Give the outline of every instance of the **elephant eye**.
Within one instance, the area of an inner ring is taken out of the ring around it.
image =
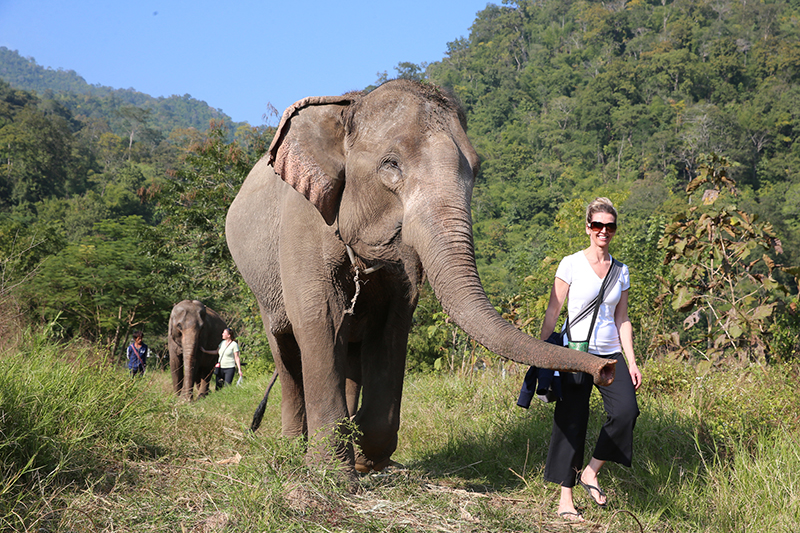
[[[399,164],[395,159],[391,158],[387,158],[382,161],[381,166],[382,169],[386,169],[399,170]]]
[[[402,178],[402,171],[397,160],[388,156],[381,163],[379,170],[381,176],[387,183],[387,185],[396,185]]]

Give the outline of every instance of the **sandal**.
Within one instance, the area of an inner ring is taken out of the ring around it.
[[[585,520],[581,513],[579,512],[564,511],[557,514],[559,517],[565,520],[573,522],[584,522]]]
[[[578,483],[586,490],[591,500],[597,505],[602,508],[606,507],[607,502],[600,503],[597,499],[595,499],[591,491],[593,490],[597,491],[599,497],[605,497],[606,495],[603,490],[596,486],[585,483],[581,480],[581,476],[580,473],[577,478]]]

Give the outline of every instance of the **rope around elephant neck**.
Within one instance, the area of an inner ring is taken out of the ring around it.
[[[356,262],[354,253],[352,249],[349,245],[345,244],[349,259],[350,259],[351,263],[355,269],[354,284],[355,282],[355,293],[352,299],[350,308],[345,311],[345,314],[354,314],[354,310],[362,285],[366,282],[359,279],[362,272]],[[383,264],[371,267],[364,270],[362,274],[367,275],[372,273],[383,267]]]

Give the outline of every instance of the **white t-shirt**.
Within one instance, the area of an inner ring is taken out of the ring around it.
[[[218,348],[219,356],[218,360],[221,368],[229,368],[236,367],[234,353],[239,351],[239,347],[236,341],[231,341],[226,347],[226,341],[223,339]]]
[[[593,313],[589,313],[584,319],[576,323],[572,322],[573,318],[598,295],[603,281],[593,270],[582,250],[561,260],[555,276],[570,285],[567,307],[573,341],[583,341],[587,339]],[[598,355],[608,355],[622,351],[618,330],[614,320],[615,310],[620,300],[622,292],[630,288],[629,268],[623,264],[616,283],[607,289],[598,313],[594,331],[589,340],[589,352]]]

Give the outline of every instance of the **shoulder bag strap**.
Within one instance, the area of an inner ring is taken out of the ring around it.
[[[223,357],[228,351],[228,349],[234,341],[231,341],[226,345],[218,350],[218,362],[221,362]]]
[[[593,332],[600,305],[604,299],[605,293],[609,286],[616,282],[622,269],[622,263],[612,258],[612,263],[606,275],[603,280],[598,296],[579,312],[573,322],[578,322],[586,317],[589,313],[593,311],[592,319],[589,330],[589,336],[585,342],[589,341]],[[566,331],[569,339],[572,340],[570,333],[569,316],[567,319]]]
[[[130,348],[131,348],[139,362],[144,367],[144,363],[141,357],[139,350],[135,345],[133,342],[129,347]]]

